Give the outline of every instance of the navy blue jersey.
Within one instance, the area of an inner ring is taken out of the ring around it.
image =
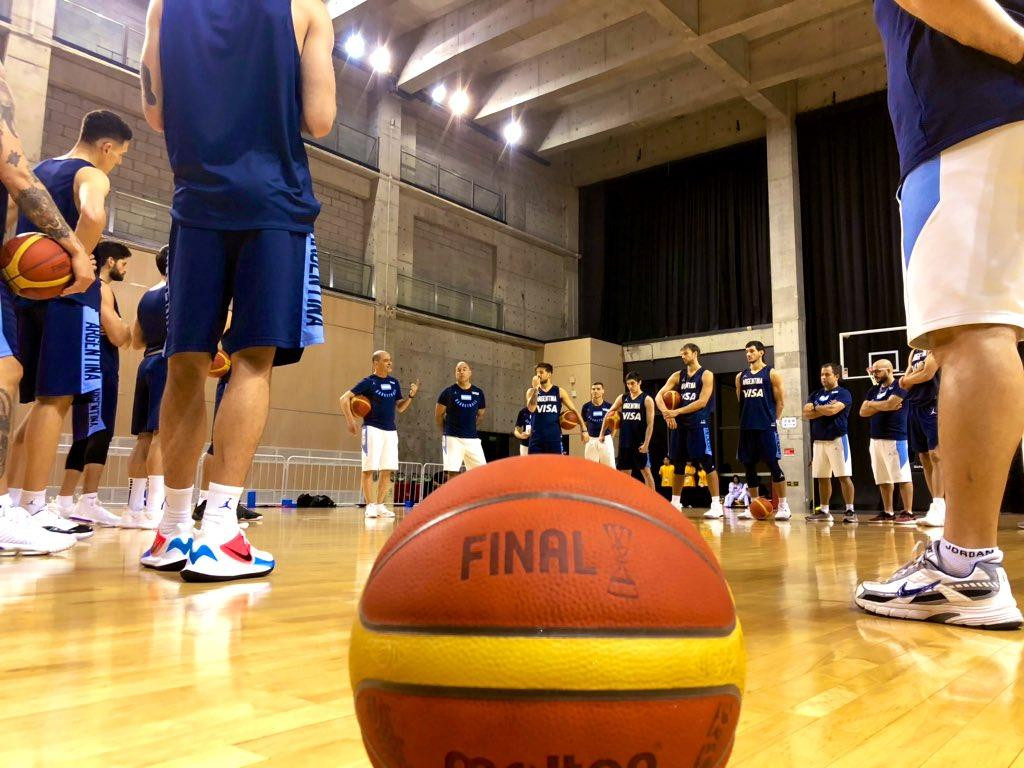
[[[100,358],[101,370],[105,373],[113,373],[115,374],[119,372],[119,352],[118,347],[111,343],[102,327],[101,321]],[[121,316],[116,296],[114,296],[114,306],[115,312],[120,319]]]
[[[602,424],[607,413],[611,409],[611,404],[606,401],[598,405],[594,405],[592,401],[583,405],[581,410],[585,423],[588,434],[592,437],[599,437]]]
[[[485,395],[479,387],[474,386],[464,389],[456,383],[441,392],[436,403],[446,406],[446,412],[444,420],[444,434],[453,437],[473,439],[478,438],[477,423],[477,415],[480,410],[486,408]]]
[[[905,404],[899,410],[879,412],[870,417],[870,437],[874,439],[907,440],[907,421],[908,409]],[[869,389],[865,396],[865,400],[885,401],[893,394],[907,400],[908,392],[895,383],[887,387],[877,385]]]
[[[838,386],[830,390],[819,389],[810,396],[807,401],[820,407],[835,402],[842,402],[845,407],[837,413],[831,416],[820,416],[810,421],[810,431],[812,440],[830,441],[848,434],[848,423],[849,415],[852,405],[852,394],[845,388]]]
[[[527,407],[523,407],[517,415],[515,426],[517,428],[521,431],[527,431],[532,422],[532,414]],[[521,445],[527,445],[529,441],[527,436],[526,440],[520,439],[519,441]]]
[[[398,401],[402,399],[401,387],[397,379],[391,376],[384,378],[371,374],[356,384],[351,390],[356,395],[365,395],[371,402],[371,411],[363,421],[364,425],[387,431],[396,431],[396,410]]]
[[[636,398],[631,398],[627,391],[622,397],[621,416],[619,430],[619,442],[620,448],[635,448],[642,445],[646,436],[647,422],[646,400],[651,396],[641,391]]]
[[[771,366],[766,365],[759,371],[755,373],[748,368],[741,373],[740,384],[740,429],[763,430],[775,428],[776,418],[776,404],[770,376]]]
[[[175,185],[171,214],[179,224],[205,229],[232,230],[268,229],[311,233],[320,207],[314,196],[307,158],[300,131],[302,114],[300,61],[295,37],[290,0],[249,0],[241,13],[238,0],[174,0],[164,5],[160,30],[160,55],[163,89],[164,132]]]
[[[538,388],[536,392],[536,409],[532,414],[532,426],[530,438],[531,443],[540,444],[561,441],[561,428],[559,424],[559,417],[561,409],[560,391],[557,386],[553,386],[547,391]]]
[[[894,0],[874,0],[875,19],[884,43],[888,75],[888,103],[900,156],[901,177],[905,178],[916,166],[964,140],[1007,123],[1024,120],[1024,77],[1006,62],[955,41],[899,7]],[[996,0],[1017,24],[1024,24],[1024,0]]]
[[[703,377],[705,368],[701,367],[691,376],[687,373],[687,369],[682,369],[679,373],[679,382],[676,389],[681,394],[681,407],[685,407],[700,399],[703,389]],[[705,423],[715,409],[715,396],[713,391],[707,403],[701,410],[679,416],[681,425],[686,427],[699,426]]]
[[[908,402],[922,408],[933,408],[937,405],[940,382],[940,372],[936,371],[935,376],[930,380],[913,386],[909,389]],[[913,349],[910,360],[910,369],[914,371],[919,370],[924,367],[928,354],[927,350]]]
[[[167,285],[164,283],[145,292],[139,302],[137,310],[137,318],[146,345],[145,350],[145,356],[162,353],[167,334]]]

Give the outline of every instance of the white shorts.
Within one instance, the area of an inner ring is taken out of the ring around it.
[[[528,455],[529,452],[528,445],[522,445],[522,443],[519,447],[519,454],[520,456],[524,456]]]
[[[815,479],[835,477],[852,477],[852,462],[847,435],[830,441],[818,440],[813,441],[812,462],[812,475]]]
[[[908,445],[906,440],[870,439],[870,453],[872,469],[876,485],[908,483],[912,482]]]
[[[362,428],[362,472],[387,470],[398,471],[398,431],[388,431],[365,425]]]
[[[584,457],[588,460],[596,462],[614,469],[616,465],[615,458],[615,453],[613,440],[611,434],[606,434],[603,440],[599,440],[593,436],[589,437],[585,447]]]
[[[464,461],[467,471],[487,464],[483,451],[481,440],[442,435],[442,447],[443,469],[447,472],[460,472]]]
[[[1024,121],[1001,126],[961,142],[915,168],[902,183],[899,194],[902,229],[902,245],[908,340],[912,347],[927,348],[933,346],[928,336],[931,332],[952,327],[975,324],[997,324],[1017,327],[1019,337],[1024,339],[1024,141]]]

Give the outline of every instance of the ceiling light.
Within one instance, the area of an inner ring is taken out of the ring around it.
[[[460,89],[452,94],[449,102],[449,106],[454,115],[463,115],[468,111],[470,103],[469,95],[464,89]]]
[[[347,57],[356,60],[361,59],[365,52],[365,40],[357,31],[348,36],[343,47]]]
[[[440,83],[434,87],[431,92],[431,98],[435,104],[443,104],[447,96],[447,91],[446,86],[442,83]]]
[[[516,120],[511,120],[503,127],[503,136],[507,144],[512,145],[517,145],[523,136],[523,129],[520,122]]]
[[[380,44],[369,57],[369,63],[376,72],[383,73],[389,72],[391,68],[391,55],[386,46]]]

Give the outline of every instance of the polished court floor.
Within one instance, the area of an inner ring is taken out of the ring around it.
[[[361,746],[348,685],[346,646],[359,592],[377,552],[394,528],[391,521],[364,521],[356,509],[333,510],[268,510],[264,522],[250,528],[252,541],[276,554],[280,566],[270,579],[217,586],[185,585],[178,577],[140,570],[135,558],[149,543],[150,533],[104,529],[63,557],[0,559],[0,766],[45,766],[370,766]],[[737,600],[747,639],[749,674],[732,766],[938,767],[959,764],[973,768],[1024,767],[1024,632],[992,633],[873,618],[851,607],[850,596],[857,578],[879,576],[906,560],[921,532],[886,527],[725,521],[695,522],[723,563]],[[1001,539],[1017,597],[1024,598],[1024,533],[1006,516]]]

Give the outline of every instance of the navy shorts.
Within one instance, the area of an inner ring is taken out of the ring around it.
[[[550,454],[563,455],[564,451],[561,439],[554,440],[530,440],[528,450],[529,455],[542,454]]]
[[[706,423],[695,426],[682,426],[677,430],[678,434],[676,445],[677,450],[674,459],[678,472],[681,466],[689,462],[699,462],[707,473],[715,469],[710,427]]]
[[[616,461],[616,468],[621,471],[639,471],[650,467],[650,453],[641,453],[638,446],[632,447],[620,445],[619,452]]]
[[[118,372],[102,372],[102,386],[90,393],[78,396],[73,400],[72,415],[72,431],[74,441],[84,440],[101,430],[108,430],[113,434],[116,419],[119,379]]]
[[[245,348],[276,347],[275,366],[298,362],[305,347],[324,342],[322,303],[317,253],[313,235],[282,230],[227,231],[187,227],[172,223],[168,261],[168,331],[165,353],[168,357],[181,352],[205,352],[213,356],[223,335],[222,347],[230,355]],[[229,303],[232,307],[232,323],[228,332],[223,334]]]
[[[0,359],[12,356],[18,357],[18,326],[14,303],[14,296],[4,280],[0,280]]]
[[[21,403],[31,402],[38,397],[62,397],[88,394],[100,388],[103,376],[100,365],[100,324],[99,319],[100,283],[97,279],[88,290],[74,298],[59,298],[42,301],[18,299],[15,304],[18,321],[18,356],[24,370],[20,388]]]
[[[932,405],[922,406],[911,404],[909,409],[907,422],[908,428],[908,441],[910,451],[918,454],[937,450],[939,441],[938,424],[938,416],[936,408]]]
[[[152,354],[143,358],[137,372],[132,418],[131,431],[133,435],[156,432],[159,428],[159,413],[167,376],[167,359],[161,354]]]
[[[739,462],[745,465],[751,465],[760,462],[771,464],[778,461],[782,458],[781,445],[777,429],[756,430],[742,429],[740,431],[737,455]]]

